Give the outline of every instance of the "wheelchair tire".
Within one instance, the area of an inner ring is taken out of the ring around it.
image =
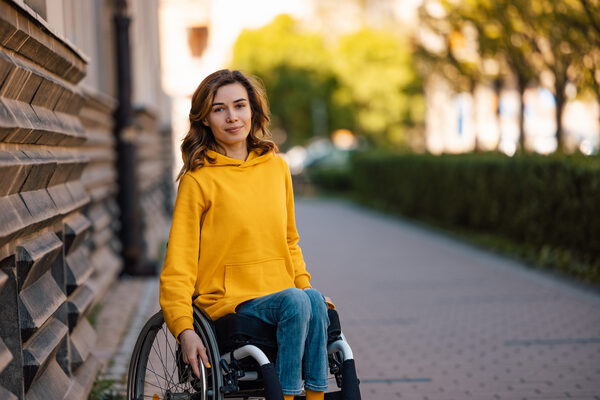
[[[214,337],[211,330],[210,323],[200,314],[194,316],[194,328],[207,348],[208,357],[212,368],[201,368],[201,379],[194,377],[189,366],[182,362],[178,343],[169,331],[164,321],[163,312],[159,311],[150,318],[143,328],[136,343],[129,366],[127,388],[127,400],[220,400],[224,398],[220,390],[222,386],[222,376],[219,371],[213,374],[213,368],[219,369],[219,357]]]

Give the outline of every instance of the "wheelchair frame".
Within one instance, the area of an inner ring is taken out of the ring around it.
[[[253,344],[247,344],[228,352],[220,354],[212,319],[194,306],[194,329],[206,346],[208,358],[212,368],[206,368],[199,362],[200,378],[194,377],[189,366],[183,363],[179,346],[166,327],[162,311],[157,312],[147,322],[140,333],[133,351],[128,373],[127,392],[127,400],[222,400],[226,398],[264,398],[268,400],[284,400],[274,366],[263,350]],[[328,345],[329,369],[341,391],[326,393],[326,399],[360,400],[360,395],[352,351],[341,332],[338,339]],[[258,366],[258,370],[243,368],[242,364],[248,365],[248,359],[253,359]],[[296,396],[298,400],[304,397]]]

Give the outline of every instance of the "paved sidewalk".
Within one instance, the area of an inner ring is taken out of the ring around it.
[[[586,292],[501,257],[477,249],[416,226],[360,207],[334,201],[307,200],[298,202],[297,222],[308,267],[313,276],[313,285],[332,297],[338,306],[344,331],[354,351],[364,400],[400,399],[431,400],[498,399],[600,399],[600,295]]]
[[[114,283],[109,290],[104,301],[102,302],[100,311],[96,319],[97,340],[93,353],[103,364],[101,379],[110,380],[115,382],[111,389],[119,393],[125,394],[126,388],[127,372],[130,358],[138,335],[147,319],[158,310],[158,278],[124,278]]]
[[[513,261],[482,251],[411,224],[348,204],[320,199],[297,200],[296,212],[302,247],[314,286],[333,299],[339,310],[343,329],[354,351],[364,400],[402,399],[435,400],[571,399],[600,400],[600,296],[526,268]],[[126,370],[135,338],[141,327],[131,316],[142,315],[144,320],[156,309],[157,283],[156,279],[120,281],[108,297],[98,321],[99,345],[108,354],[108,347],[115,349],[109,373],[114,378]]]

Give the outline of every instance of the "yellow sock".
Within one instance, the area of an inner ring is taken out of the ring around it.
[[[294,395],[284,395],[284,400],[294,400]]]
[[[322,391],[315,391],[308,389],[306,391],[306,400],[323,400],[324,398],[324,392]]]

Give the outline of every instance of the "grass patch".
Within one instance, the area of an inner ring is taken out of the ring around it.
[[[88,321],[92,326],[95,330],[97,327],[97,320],[100,313],[102,311],[103,305],[102,303],[99,303],[96,305],[85,315],[88,320]]]
[[[89,395],[88,400],[125,400],[125,395],[119,392],[115,387],[115,385],[122,383],[114,380],[106,379],[102,379],[100,373],[99,373],[93,385]]]

